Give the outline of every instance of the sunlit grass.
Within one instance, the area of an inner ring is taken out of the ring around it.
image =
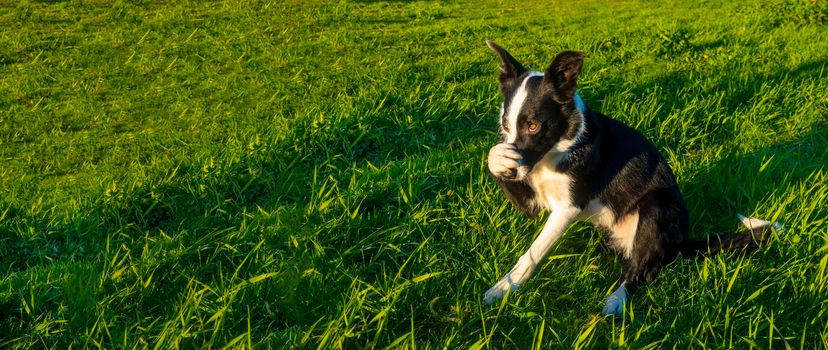
[[[433,348],[702,348],[828,347],[828,227],[826,223],[828,140],[828,5],[823,1],[665,3],[639,2],[510,3],[372,2],[5,2],[0,5],[0,348],[199,348],[204,347],[317,348],[410,347]],[[589,106],[633,126],[650,138],[673,167],[691,212],[693,236],[735,232],[737,212],[782,222],[787,230],[751,255],[677,261],[634,297],[632,313],[620,320],[600,316],[601,304],[622,271],[618,260],[603,246],[601,234],[584,224],[571,227],[530,282],[498,305],[484,306],[481,295],[526,249],[542,223],[528,221],[510,206],[485,171],[485,153],[496,141],[498,97],[496,59],[482,42],[494,39],[531,68],[544,69],[559,50],[578,49],[588,53],[579,88]]]

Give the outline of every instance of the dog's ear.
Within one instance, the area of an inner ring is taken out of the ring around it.
[[[502,93],[504,93],[512,88],[513,84],[517,81],[517,78],[523,74],[527,70],[519,62],[504,49],[489,40],[486,40],[486,45],[491,49],[498,54],[500,61],[500,67],[499,81]]]
[[[558,103],[565,103],[571,101],[576,89],[578,76],[581,70],[585,54],[580,51],[565,51],[557,55],[544,74],[544,84],[552,87],[553,96]]]

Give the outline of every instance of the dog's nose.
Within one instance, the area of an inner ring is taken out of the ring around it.
[[[526,165],[525,154],[522,150],[515,148],[515,152],[517,152],[522,158],[517,160],[517,163],[522,166]]]

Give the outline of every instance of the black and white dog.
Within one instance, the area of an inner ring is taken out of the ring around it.
[[[499,83],[504,99],[500,114],[501,143],[491,148],[488,157],[488,168],[507,198],[530,218],[536,218],[542,209],[547,209],[549,215],[544,227],[529,249],[506,275],[485,293],[484,302],[491,303],[517,288],[531,276],[544,256],[573,221],[585,220],[605,231],[608,245],[621,256],[626,266],[619,286],[605,301],[604,314],[621,315],[628,298],[640,285],[653,279],[664,265],[672,261],[680,254],[685,257],[731,249],[749,249],[763,242],[773,229],[780,230],[780,224],[739,215],[747,229],[740,233],[704,241],[688,240],[689,219],[687,210],[670,167],[653,146],[642,134],[622,123],[589,109],[576,91],[577,81],[584,59],[584,53],[571,51],[561,52],[543,73],[529,71],[506,51],[488,40],[486,44],[500,57]]]

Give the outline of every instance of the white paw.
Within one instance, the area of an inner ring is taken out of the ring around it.
[[[628,294],[624,286],[619,286],[605,301],[605,305],[602,311],[603,314],[608,315],[622,316],[624,311],[624,307],[629,298]]]
[[[484,303],[488,305],[504,297],[509,291],[513,291],[519,288],[520,285],[516,283],[512,283],[509,278],[503,278],[497,283],[488,290],[484,295]]]
[[[484,303],[489,304],[500,299],[510,291],[514,291],[531,276],[536,266],[533,260],[524,255],[518,261],[509,273],[508,273],[485,293],[484,298]]]
[[[512,144],[502,143],[496,145],[490,149],[488,156],[488,166],[490,171],[495,175],[499,177],[502,177],[513,174],[511,173],[520,166],[518,160],[523,158]]]

